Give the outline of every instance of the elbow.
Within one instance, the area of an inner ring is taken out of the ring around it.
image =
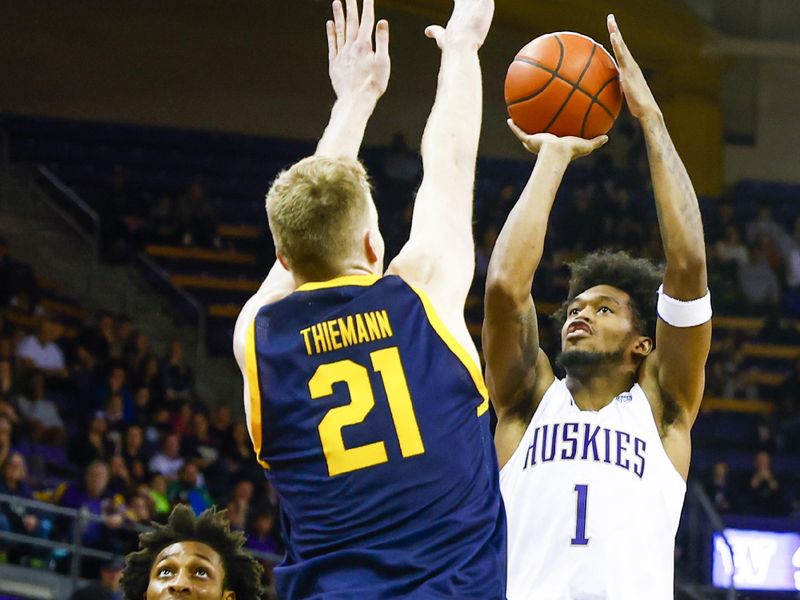
[[[531,287],[525,283],[514,277],[512,273],[506,272],[493,272],[491,268],[487,276],[485,290],[485,305],[512,306],[521,304],[531,294]]]

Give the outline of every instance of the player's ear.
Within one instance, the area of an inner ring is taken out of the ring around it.
[[[236,595],[235,591],[227,590],[223,592],[222,600],[236,600]]]
[[[364,231],[363,238],[363,243],[365,255],[370,263],[374,264],[380,261],[382,256],[381,247],[381,243],[375,232],[372,228],[368,228]]]
[[[286,260],[286,259],[280,251],[281,250],[276,250],[276,255],[277,259],[283,267],[285,269],[290,272],[290,269]]]
[[[633,354],[642,359],[646,358],[652,351],[654,347],[654,343],[652,338],[645,336],[638,336],[633,348]]]

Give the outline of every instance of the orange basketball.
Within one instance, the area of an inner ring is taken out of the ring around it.
[[[510,117],[522,129],[530,134],[546,132],[561,136],[575,136],[590,138],[604,134],[610,130],[621,109],[622,97],[619,82],[619,71],[613,58],[602,46],[589,37],[573,32],[557,32],[538,37],[521,49],[510,66],[505,81],[505,99]]]

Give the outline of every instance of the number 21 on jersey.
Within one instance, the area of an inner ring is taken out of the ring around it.
[[[362,423],[376,404],[367,367],[350,360],[341,360],[319,366],[308,383],[311,399],[320,399],[333,395],[333,384],[346,383],[350,397],[350,403],[329,409],[319,424],[318,430],[330,477],[388,462],[385,443],[381,441],[350,448],[345,447],[342,432],[343,427]],[[408,458],[425,452],[398,349],[396,346],[370,352],[372,368],[381,375],[392,419],[397,435],[402,456]]]

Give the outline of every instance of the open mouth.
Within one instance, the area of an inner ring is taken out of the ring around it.
[[[566,339],[570,339],[590,336],[592,333],[591,329],[587,323],[581,321],[577,321],[572,323],[568,327],[567,332]]]

